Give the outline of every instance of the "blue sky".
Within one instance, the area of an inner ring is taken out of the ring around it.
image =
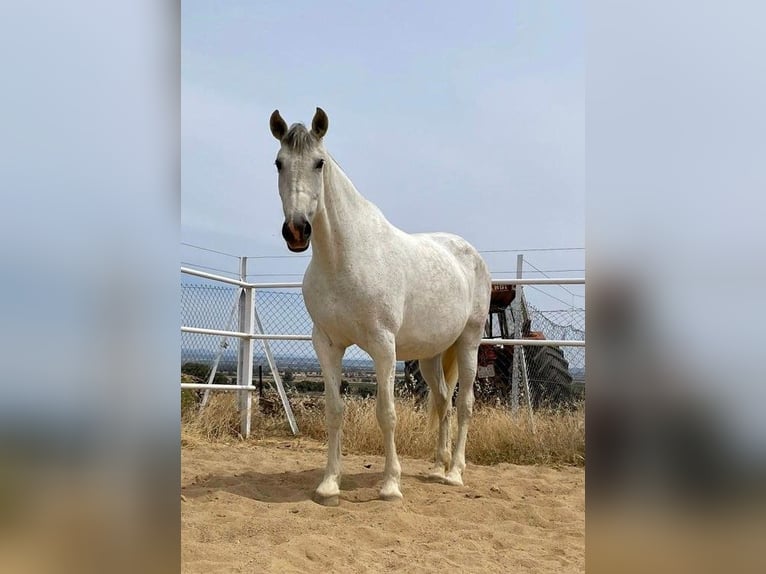
[[[285,257],[251,262],[251,272],[260,280],[299,280],[309,258],[289,255],[280,234],[282,219],[273,160],[278,147],[268,130],[268,116],[277,107],[288,122],[310,122],[315,106],[325,109],[331,121],[325,144],[363,194],[381,208],[391,222],[408,232],[450,231],[464,236],[482,251],[584,246],[585,72],[583,7],[580,3],[484,2],[480,9],[468,3],[216,2],[185,1],[182,7],[182,241],[240,255]],[[583,270],[584,251],[526,253],[529,262],[542,270]],[[237,260],[182,247],[183,261],[236,271]],[[559,288],[545,288],[562,302],[528,289],[529,300],[548,309],[585,302]],[[496,277],[508,277],[515,268],[516,252],[484,253]],[[580,276],[584,273],[566,271],[553,276]],[[582,295],[583,287],[568,287],[569,291]]]

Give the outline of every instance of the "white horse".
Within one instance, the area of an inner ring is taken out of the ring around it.
[[[317,107],[310,132],[301,123],[288,126],[276,109],[270,117],[270,131],[281,144],[276,160],[279,190],[285,217],[282,234],[292,252],[303,252],[313,243],[313,253],[303,281],[305,304],[314,324],[312,340],[324,377],[328,434],[328,458],[324,476],[315,493],[319,503],[338,505],[341,473],[341,434],[344,406],[340,393],[342,358],[347,347],[356,344],[373,358],[377,377],[376,417],[382,430],[385,453],[385,467],[380,497],[386,500],[401,499],[400,481],[401,469],[395,446],[394,378],[396,361],[419,359],[421,371],[428,385],[432,423],[439,428],[433,476],[450,485],[462,485],[468,424],[472,414],[478,349],[488,314],[492,279],[482,258],[472,246],[459,236],[444,233],[408,234],[390,224],[378,208],[363,197],[324,147],[323,138],[328,128],[328,116]],[[457,402],[458,429],[454,452],[450,454],[450,417],[452,395],[459,379],[460,383]]]

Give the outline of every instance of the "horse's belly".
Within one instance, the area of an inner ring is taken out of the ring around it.
[[[408,341],[401,343],[397,340],[396,349],[396,359],[402,361],[430,358],[436,356],[442,352],[454,342],[454,339],[450,340]]]
[[[442,352],[458,338],[464,329],[466,318],[461,316],[417,318],[406,318],[395,332],[395,347],[397,360],[408,360],[432,357]],[[355,344],[366,350],[371,342],[378,339],[377,332],[383,328],[379,321],[361,319],[357,311],[342,305],[308,305],[314,323],[335,343],[344,346]]]
[[[421,318],[414,317],[404,321],[396,337],[396,352],[398,360],[409,360],[432,357],[442,352],[453,343],[462,333],[465,328],[467,317],[464,313],[454,313],[449,315],[442,315],[434,314]]]

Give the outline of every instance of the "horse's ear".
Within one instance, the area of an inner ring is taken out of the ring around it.
[[[328,129],[329,122],[327,114],[321,108],[317,107],[315,114],[312,121],[312,129],[311,131],[314,136],[319,139],[323,138],[326,133]]]
[[[288,127],[285,121],[281,116],[278,110],[274,110],[270,118],[270,129],[272,134],[277,140],[281,141],[284,136],[288,131]]]

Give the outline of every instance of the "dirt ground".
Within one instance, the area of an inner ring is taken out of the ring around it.
[[[384,458],[376,456],[345,455],[340,507],[322,507],[311,500],[311,494],[320,481],[325,460],[324,445],[309,440],[255,441],[228,444],[194,443],[182,447],[182,571],[190,573],[235,572],[326,572],[345,573],[368,572],[444,572],[449,566],[463,572],[584,572],[585,538],[584,469],[567,467],[558,469],[504,464],[489,466],[467,465],[464,487],[450,487],[425,479],[431,465],[428,461],[402,458],[402,489],[405,499],[400,504],[377,500]]]

